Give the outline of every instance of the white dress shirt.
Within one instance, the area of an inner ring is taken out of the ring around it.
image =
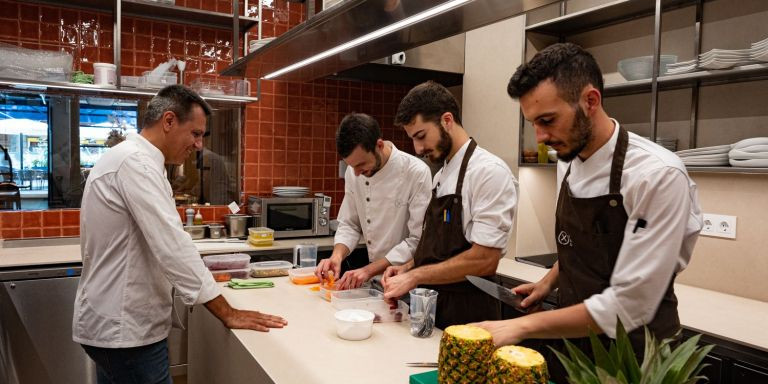
[[[431,172],[425,162],[411,155],[400,151],[390,142],[385,142],[392,147],[390,157],[383,167],[370,178],[363,175],[356,176],[352,167],[348,167],[345,176],[345,194],[337,218],[339,223],[334,242],[348,247],[350,251],[355,250],[361,235],[365,236],[370,263],[385,257],[393,265],[401,265],[411,260],[421,236],[423,219],[431,194]]]
[[[672,276],[686,267],[703,223],[697,195],[696,184],[690,179],[682,162],[675,154],[629,131],[629,141],[624,166],[620,190],[628,217],[623,240],[610,281],[611,286],[585,300],[586,307],[594,320],[608,336],[615,338],[616,317],[619,316],[625,328],[630,331],[649,323],[654,317]],[[587,198],[608,194],[612,159],[618,136],[619,123],[613,119],[615,126],[613,134],[609,141],[584,162],[578,157],[571,162],[571,172],[568,179],[569,186],[574,197]],[[558,165],[558,192],[569,164],[561,161]],[[645,219],[647,226],[633,231],[639,219]]]
[[[176,287],[177,293],[185,304],[190,305],[208,302],[220,294],[220,289],[203,263],[189,235],[184,231],[172,197],[172,188],[165,177],[164,156],[155,146],[138,134],[129,134],[127,140],[106,152],[91,171],[86,184],[81,211],[81,249],[83,268],[76,296],[73,324],[73,340],[79,343],[103,348],[123,348],[147,345],[168,337],[172,320],[172,287]]]
[[[477,145],[468,163],[461,192],[464,236],[469,242],[492,248],[500,248],[505,253],[518,202],[518,182],[504,161]],[[469,139],[445,165],[435,175],[433,184],[437,189],[437,198],[455,193],[461,164],[470,142]]]

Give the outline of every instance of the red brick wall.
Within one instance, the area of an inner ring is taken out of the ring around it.
[[[412,144],[403,131],[393,127],[393,119],[397,105],[409,87],[372,83],[324,80],[307,83],[262,81],[261,101],[247,105],[242,140],[242,184],[244,194],[270,194],[273,185],[301,185],[333,196],[332,216],[336,215],[343,196],[343,179],[338,178],[338,157],[335,150],[334,132],[342,117],[348,112],[361,112],[373,115],[381,124],[385,139],[392,140],[399,148],[412,153]],[[34,49],[65,50],[73,54],[75,60],[74,69],[92,73],[92,62],[112,62],[112,15],[108,14],[0,0],[0,42]],[[214,76],[232,62],[231,31],[220,30],[126,17],[123,21],[121,58],[123,75],[140,75],[172,57],[186,58],[185,85],[199,76]],[[7,212],[0,213],[0,239],[72,236],[79,235],[79,209],[45,211]],[[305,20],[303,4],[275,0],[275,9],[264,9],[263,37],[277,36]],[[176,0],[177,5],[229,13],[232,1]],[[205,221],[221,221],[227,209],[219,206],[200,209]],[[251,79],[255,97],[256,79]]]

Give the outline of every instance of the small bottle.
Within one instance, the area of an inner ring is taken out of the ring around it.
[[[203,218],[199,210],[198,210],[196,214],[194,216],[194,225],[202,225],[203,223]]]
[[[539,143],[538,146],[538,154],[537,159],[539,164],[544,164],[548,163],[548,149],[545,143]]]
[[[194,209],[190,208],[188,208],[185,210],[186,218],[186,225],[189,226],[194,225],[194,219],[195,213]]]

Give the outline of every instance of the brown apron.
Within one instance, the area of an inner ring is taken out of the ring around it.
[[[415,267],[442,262],[469,249],[472,245],[464,236],[461,192],[467,165],[477,145],[472,139],[462,161],[455,193],[440,197],[436,197],[437,189],[433,189],[431,199],[426,211],[421,238],[414,255]],[[433,289],[439,292],[437,301],[435,325],[441,329],[451,325],[500,319],[500,305],[497,300],[481,291],[465,280],[461,282],[441,285],[425,285],[421,287]],[[494,275],[486,278],[493,279]]]
[[[624,161],[628,145],[628,134],[624,128],[619,128],[619,132],[611,169],[609,194],[590,198],[577,198],[572,196],[567,179],[570,173],[570,165],[563,179],[557,204],[556,221],[559,273],[559,304],[561,308],[581,303],[592,295],[600,293],[610,286],[610,280],[623,240],[624,233],[628,218],[623,205],[623,197],[620,192]],[[653,320],[647,326],[657,339],[673,337],[680,329],[680,325],[677,310],[677,300],[673,290],[674,276],[670,276],[670,283]],[[640,327],[629,334],[636,355],[641,359],[644,352],[644,329]],[[570,340],[591,356],[591,349],[588,337]],[[566,382],[563,377],[558,380],[554,375],[556,369],[552,369],[554,382]],[[548,361],[550,367],[563,369],[558,364]],[[609,342],[607,336],[601,335],[603,343]]]

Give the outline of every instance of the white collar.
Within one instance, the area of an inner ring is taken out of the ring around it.
[[[165,169],[165,158],[162,152],[153,144],[145,138],[139,134],[135,133],[128,133],[125,140],[130,141],[135,143],[147,153],[159,169]]]
[[[612,118],[610,119],[614,124],[614,130],[609,140],[596,151],[586,160],[582,161],[580,157],[577,156],[573,161],[582,166],[588,166],[591,164],[603,164],[607,161],[611,163],[618,138],[618,134],[620,126],[618,121]]]

